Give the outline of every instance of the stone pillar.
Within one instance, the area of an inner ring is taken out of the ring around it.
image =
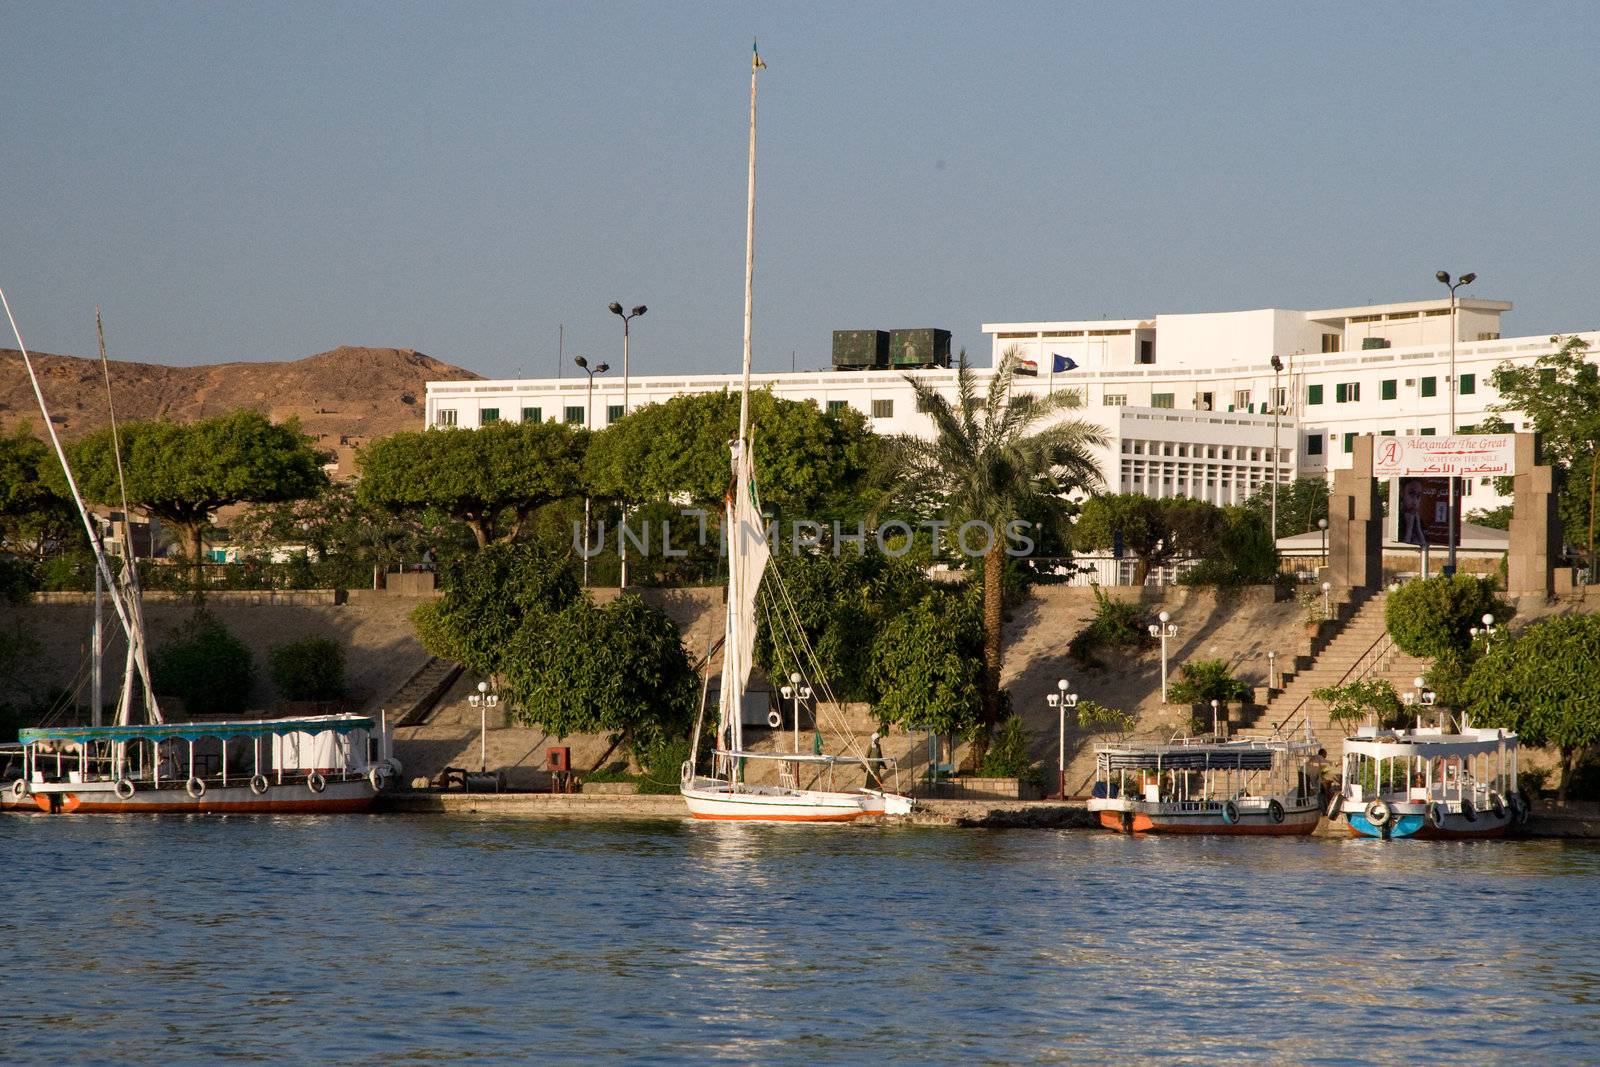
[[[1355,437],[1352,468],[1335,472],[1329,499],[1328,555],[1329,565],[1327,579],[1332,585],[1334,598],[1344,600],[1355,590],[1378,590],[1382,581],[1382,540],[1383,518],[1377,483],[1372,475],[1374,440],[1372,434]]]
[[[1519,432],[1516,436],[1513,482],[1513,517],[1510,525],[1507,567],[1507,592],[1509,596],[1549,598],[1555,594],[1554,569],[1560,557],[1561,537],[1552,466],[1540,465],[1536,435]]]

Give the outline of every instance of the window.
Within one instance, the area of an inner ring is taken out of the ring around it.
[[[1341,336],[1336,333],[1325,333],[1321,335],[1321,351],[1324,353],[1336,353],[1341,351]]]
[[[1425,312],[1425,317],[1437,317],[1450,315],[1452,309],[1448,308],[1438,308],[1434,309],[1430,309]]]
[[[1391,429],[1381,431],[1381,436],[1392,437],[1396,436],[1396,431]]]
[[[1473,424],[1459,425],[1456,431],[1457,435],[1474,435],[1477,431],[1477,427]]]
[[[1153,393],[1151,399],[1151,407],[1156,408],[1160,408],[1171,409],[1175,407],[1174,401],[1175,397],[1174,393],[1168,392],[1166,393]]]
[[[624,417],[624,409],[622,405],[607,405],[607,424],[610,425],[615,423]]]
[[[848,402],[843,400],[829,400],[827,403],[827,411],[831,413],[834,412],[842,412],[848,408]]]
[[[1251,392],[1248,390],[1236,390],[1234,397],[1234,407],[1238,409],[1247,409],[1251,404]]]
[[[893,418],[893,399],[874,399],[871,406],[873,418]]]
[[[1324,450],[1323,447],[1323,440],[1320,434],[1314,434],[1306,437],[1306,451],[1307,455],[1322,455]]]
[[[1477,341],[1489,341],[1501,339],[1501,334],[1497,331],[1495,332],[1479,332],[1477,335]]]
[[[539,423],[543,421],[542,412],[542,408],[538,407],[522,407],[522,421],[525,423]]]
[[[1031,339],[1036,338],[1038,334],[1031,332],[1002,332],[995,335],[999,339]]]
[[[1105,393],[1103,400],[1103,406],[1126,406],[1128,402],[1126,394]]]
[[[1418,432],[1418,436],[1434,436],[1436,432],[1434,427],[1423,427]]]
[[[1390,320],[1404,320],[1417,318],[1418,314],[1415,310],[1408,312],[1396,312],[1388,314],[1387,317]]]
[[[457,413],[455,409],[439,409],[436,411],[435,424],[436,427],[455,427],[457,424]]]
[[[1470,373],[1459,375],[1460,386],[1459,391],[1460,395],[1471,395],[1475,394],[1475,374]]]
[[[498,408],[483,408],[480,412],[480,417],[479,422],[480,426],[486,426],[498,422],[500,414]]]
[[[571,424],[582,425],[584,422],[584,409],[580,406],[566,406],[564,413],[565,422]]]
[[[1141,364],[1153,364],[1155,361],[1154,355],[1153,340],[1143,339],[1139,341],[1139,353],[1138,362]]]
[[[1307,397],[1307,401],[1308,405],[1319,405],[1323,403],[1323,386],[1318,384],[1308,386]]]
[[[1355,439],[1357,435],[1355,432],[1346,432],[1343,436],[1343,449],[1344,453],[1349,454],[1353,452],[1353,447]]]
[[[1432,376],[1420,378],[1419,392],[1421,397],[1434,397],[1437,393],[1437,378]]]
[[[1386,401],[1397,399],[1397,386],[1398,384],[1396,379],[1384,379],[1381,384],[1380,393],[1381,399]]]
[[[1362,323],[1379,321],[1382,315],[1374,314],[1363,315],[1351,316],[1348,322],[1355,323]]]

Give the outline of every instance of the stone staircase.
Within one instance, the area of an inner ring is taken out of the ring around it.
[[[391,722],[396,727],[420,725],[428,720],[439,700],[462,674],[462,668],[437,657],[430,657],[383,704],[391,713]]]
[[[1343,727],[1332,724],[1326,705],[1311,694],[1319,688],[1372,678],[1388,680],[1401,694],[1412,687],[1412,680],[1426,669],[1428,661],[1402,653],[1389,639],[1385,624],[1386,592],[1374,594],[1358,593],[1356,600],[1340,606],[1335,620],[1327,623],[1312,644],[1311,656],[1297,658],[1294,673],[1284,675],[1283,688],[1274,692],[1259,720],[1260,726],[1285,734],[1301,732],[1306,722],[1328,750],[1330,761],[1342,756]]]

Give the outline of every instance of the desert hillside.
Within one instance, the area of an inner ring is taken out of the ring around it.
[[[331,351],[287,362],[241,362],[182,367],[120,361],[110,362],[113,395],[119,420],[165,417],[180,422],[221,414],[240,408],[253,408],[277,422],[297,415],[304,430],[327,449],[339,451],[343,468],[347,449],[369,438],[423,426],[424,384],[427,380],[478,379],[479,375],[412,350],[342,346]],[[98,360],[36,353],[32,355],[58,431],[70,438],[88,434],[108,423],[105,386]],[[19,352],[0,348],[0,426],[27,425],[37,433],[43,427]]]

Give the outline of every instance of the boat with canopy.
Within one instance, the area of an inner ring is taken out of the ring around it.
[[[1499,729],[1475,729],[1464,721],[1458,731],[1445,724],[1401,730],[1380,730],[1370,725],[1359,728],[1356,736],[1345,741],[1339,794],[1329,803],[1329,819],[1343,817],[1353,835],[1379,839],[1473,839],[1503,836],[1518,822],[1526,821],[1529,812],[1518,791],[1518,735]]]
[[[1167,743],[1107,745],[1096,748],[1096,781],[1087,805],[1105,828],[1126,833],[1301,835],[1313,832],[1321,815],[1319,746],[1309,734],[1304,738],[1179,738]]]
[[[781,753],[749,750],[745,745],[742,709],[751,671],[757,624],[758,597],[767,583],[765,608],[770,615],[786,620],[774,629],[787,636],[798,661],[806,663],[821,692],[828,693],[826,681],[793,616],[793,605],[772,562],[757,489],[751,445],[749,410],[753,287],[756,100],[756,74],[765,65],[753,58],[751,79],[743,363],[738,436],[731,444],[731,477],[723,517],[729,569],[718,701],[718,725],[711,749],[709,774],[699,773],[704,701],[694,731],[690,758],[682,765],[680,791],[693,818],[709,820],[784,822],[849,822],[868,815],[907,814],[912,810],[912,799],[882,785],[897,785],[898,771],[894,760],[867,754],[827,755],[820,751]],[[776,762],[777,784],[750,783],[746,772],[750,763]],[[861,774],[862,787],[840,788],[839,773]],[[819,706],[838,706],[835,700]]]

